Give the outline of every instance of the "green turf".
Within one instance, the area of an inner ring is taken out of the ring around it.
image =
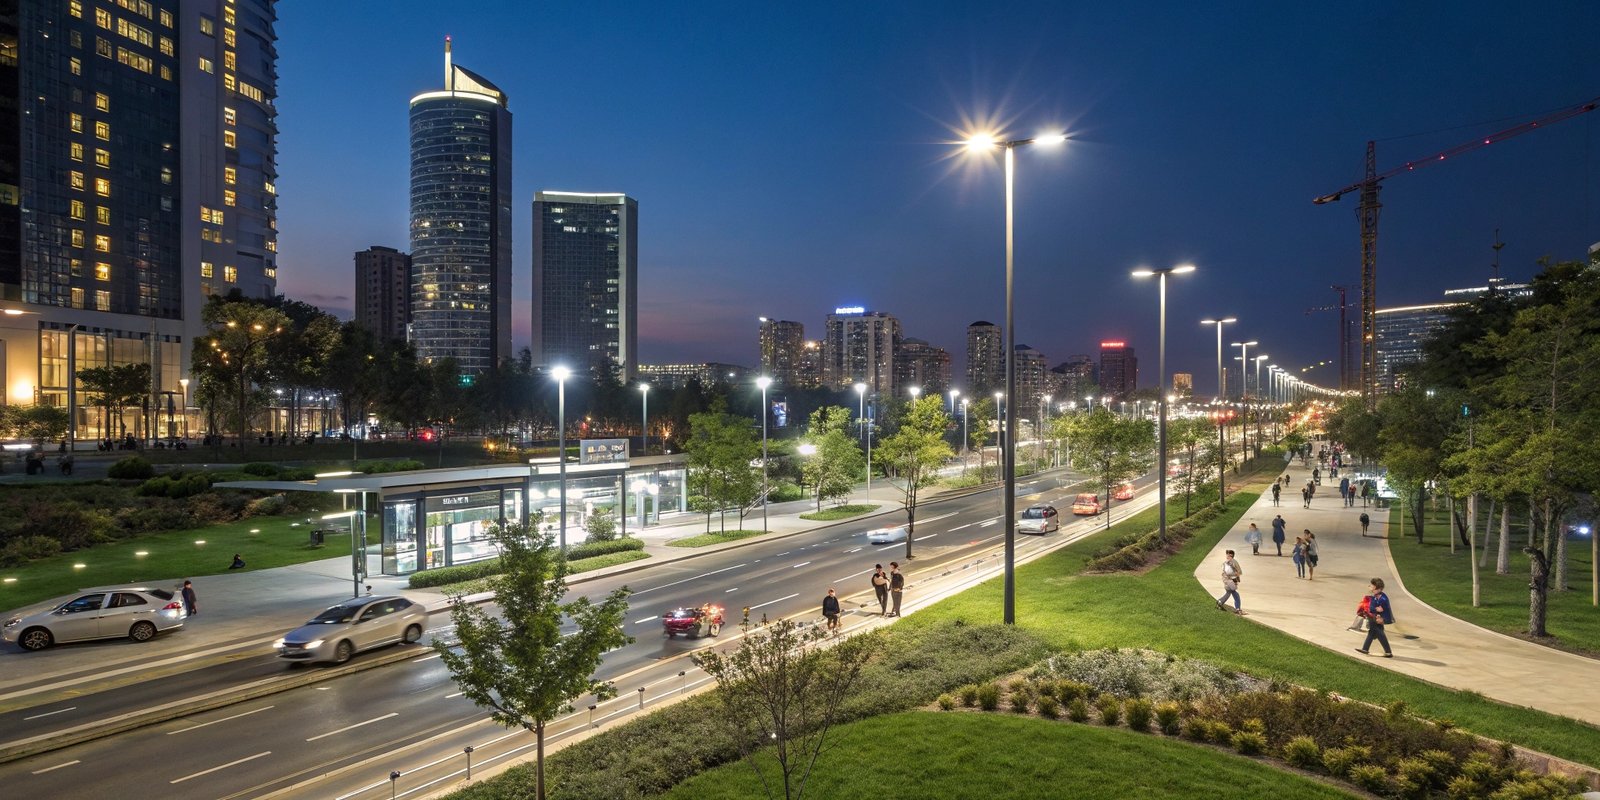
[[[13,609],[92,586],[147,582],[164,585],[195,576],[226,573],[236,552],[246,561],[245,571],[289,565],[350,554],[349,534],[328,534],[322,547],[308,545],[309,531],[324,524],[314,516],[308,525],[303,518],[259,517],[194,529],[143,534],[132,540],[97,545],[85,550],[58,555],[14,567],[0,568],[0,609]],[[375,525],[368,528],[369,548],[378,544],[380,535]]]
[[[834,521],[862,515],[876,510],[881,507],[876,504],[847,504],[823,509],[819,511],[803,513],[798,516],[802,519],[813,521]]]
[[[936,712],[921,711],[879,716],[835,729],[831,745],[818,760],[803,796],[819,798],[939,798],[943,800],[1077,800],[1085,798],[1180,797],[1279,800],[1306,798],[1348,798],[1354,795],[1252,759],[1156,735],[1000,713]],[[708,800],[765,797],[758,779],[748,764],[741,761],[710,770],[676,786],[664,796],[673,800]],[[771,758],[763,755],[770,779],[778,774]],[[784,796],[779,782],[775,795]]]
[[[1508,575],[1495,573],[1495,553],[1490,553],[1486,567],[1479,570],[1481,606],[1474,608],[1471,603],[1471,565],[1467,549],[1458,542],[1456,554],[1450,551],[1451,530],[1447,511],[1428,515],[1423,544],[1418,544],[1405,514],[1391,510],[1389,548],[1407,590],[1425,602],[1443,612],[1484,627],[1511,634],[1525,634],[1528,629],[1529,601],[1529,557],[1520,550],[1526,543],[1525,527],[1513,522]],[[1548,598],[1546,629],[1562,646],[1590,653],[1600,653],[1600,612],[1591,603],[1591,541],[1587,538],[1568,539],[1568,591],[1551,591]],[[1498,539],[1498,511],[1493,538]]]
[[[1401,699],[1423,716],[1449,719],[1479,734],[1510,741],[1590,765],[1600,765],[1600,729],[1565,718],[1493,702],[1477,695],[1441,688],[1336,654],[1243,618],[1217,612],[1206,588],[1192,577],[1197,564],[1256,500],[1256,492],[1229,497],[1229,511],[1208,525],[1166,562],[1144,574],[1080,575],[1081,555],[1069,552],[1056,553],[1017,569],[1016,620],[1059,648],[1147,647],[1381,704]],[[899,624],[924,625],[947,620],[999,620],[1002,616],[1002,581],[994,579],[904,619]],[[1124,528],[1120,525],[1096,538],[1118,535]]]
[[[740,540],[765,534],[760,530],[750,530],[734,529],[725,531],[715,531],[700,535],[673,540],[668,542],[669,546],[690,548],[701,547]]]
[[[648,553],[638,550],[629,550],[569,561],[570,574],[576,574],[643,559],[650,557]],[[468,595],[491,590],[496,576],[490,576],[428,587],[432,591],[439,591],[451,596]]]

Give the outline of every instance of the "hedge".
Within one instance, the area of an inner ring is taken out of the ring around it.
[[[412,574],[410,578],[409,587],[415,589],[426,588],[478,579],[500,574],[502,570],[498,557],[467,564],[430,569]],[[619,552],[645,549],[643,540],[626,536],[615,540],[586,542],[567,548],[567,559],[571,561]]]
[[[1105,547],[1095,552],[1094,556],[1085,566],[1085,572],[1109,572],[1135,570],[1146,564],[1151,553],[1169,550],[1194,535],[1196,531],[1217,517],[1224,509],[1220,504],[1213,503],[1196,511],[1180,521],[1168,526],[1166,541],[1162,543],[1159,528],[1143,534],[1124,534]]]

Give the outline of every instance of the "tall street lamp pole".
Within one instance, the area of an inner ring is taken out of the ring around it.
[[[768,483],[768,415],[767,392],[772,382],[771,377],[763,376],[757,379],[757,384],[761,391],[762,395],[761,413],[762,417],[762,491],[763,533],[768,532],[768,496],[769,492]]]
[[[1201,325],[1216,325],[1217,352],[1218,400],[1226,400],[1226,394],[1225,377],[1223,359],[1222,334],[1224,325],[1237,322],[1236,318],[1230,317],[1215,319],[1201,319]]]
[[[551,371],[551,375],[558,383],[558,457],[559,479],[559,545],[562,551],[566,552],[567,510],[567,494],[565,435],[565,382],[571,375],[571,370],[564,366],[556,366]]]
[[[1241,348],[1240,364],[1241,382],[1240,390],[1241,412],[1248,400],[1249,388],[1249,366],[1248,347],[1255,346],[1259,343],[1253,340],[1245,342],[1235,342],[1231,345]],[[1249,458],[1248,435],[1245,419],[1241,416],[1241,457],[1242,461]]]
[[[853,385],[860,402],[859,418],[863,428],[866,447],[866,497],[869,504],[871,499],[871,427],[865,413],[865,398],[867,387],[865,383],[859,382]]]
[[[642,455],[648,455],[648,393],[650,389],[650,383],[641,383],[639,388],[641,392],[642,406]]]
[[[1168,401],[1166,387],[1166,284],[1169,275],[1190,273],[1196,269],[1193,265],[1181,265],[1162,269],[1140,268],[1131,273],[1136,277],[1157,276],[1159,291],[1158,380],[1158,433],[1159,447],[1158,480],[1159,535],[1160,541],[1165,541],[1167,534],[1167,477],[1168,451],[1167,428]]]
[[[1048,413],[1052,395],[1046,394],[1041,396],[1039,430],[1035,433],[1039,451],[1038,459],[1042,466],[1044,462],[1045,446],[1045,433],[1048,428]]]
[[[968,426],[968,418],[969,398],[962,398],[961,403],[962,414],[963,444],[962,450],[963,456],[963,466],[962,475],[966,475],[968,462],[970,461],[970,438]]]

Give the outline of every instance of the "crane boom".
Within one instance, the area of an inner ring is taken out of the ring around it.
[[[1600,108],[1600,97],[1564,108],[1528,122],[1441,151],[1427,158],[1408,162],[1380,173],[1376,170],[1375,141],[1368,141],[1366,151],[1365,176],[1362,180],[1312,200],[1319,205],[1339,201],[1345,193],[1360,192],[1357,214],[1361,227],[1362,263],[1361,307],[1362,321],[1361,364],[1361,388],[1368,407],[1374,406],[1377,398],[1376,376],[1375,303],[1377,224],[1381,206],[1377,199],[1383,180],[1422,167],[1443,162],[1454,157]]]

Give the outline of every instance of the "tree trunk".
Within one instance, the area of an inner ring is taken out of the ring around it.
[[[1491,498],[1489,507],[1484,519],[1485,525],[1483,536],[1484,549],[1480,557],[1480,568],[1486,567],[1490,549],[1489,545],[1495,512],[1496,499]]]
[[[1424,540],[1425,511],[1424,506],[1424,499],[1426,492],[1425,486],[1419,485],[1416,489],[1411,509],[1411,520],[1418,545],[1422,544]]]
[[[1559,521],[1547,521],[1548,535],[1555,536],[1554,589],[1563,592],[1571,590],[1568,581],[1568,556],[1567,538],[1565,531]]]
[[[1548,562],[1544,552],[1531,544],[1523,550],[1530,556],[1530,611],[1528,633],[1533,636],[1540,637],[1548,636],[1545,627],[1548,580]]]
[[[1508,575],[1509,571],[1510,500],[1502,506],[1499,536],[1497,544],[1497,559],[1496,570],[1497,574]]]
[[[536,800],[545,800],[546,794],[544,765],[545,755],[545,727],[543,722],[535,724],[533,729],[536,736]]]
[[[1474,608],[1480,607],[1480,579],[1479,572],[1480,568],[1476,554],[1476,530],[1475,526],[1476,514],[1477,494],[1468,497],[1468,518],[1467,539],[1472,588],[1472,604]]]

